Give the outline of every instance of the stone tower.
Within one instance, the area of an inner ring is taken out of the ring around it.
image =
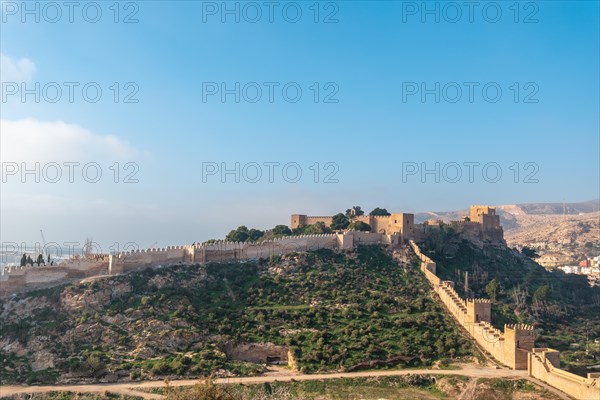
[[[532,326],[524,324],[507,324],[504,328],[504,346],[505,362],[514,369],[527,369],[527,364],[528,352],[534,348],[535,344],[535,332]]]
[[[291,223],[290,227],[291,229],[298,228],[298,227],[306,225],[307,215],[295,214],[294,213],[291,217]]]
[[[488,299],[467,299],[466,303],[467,311],[467,323],[473,323],[486,322],[491,323],[491,301]]]
[[[500,223],[499,217],[496,213],[494,208],[487,206],[474,205],[470,207],[470,215],[469,217],[471,222],[481,223],[481,229],[484,231],[492,230],[501,228]]]

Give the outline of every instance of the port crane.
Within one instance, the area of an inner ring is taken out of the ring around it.
[[[46,245],[46,241],[44,236],[43,231],[44,230],[40,229],[40,234],[42,239],[42,243],[43,247],[42,246],[41,252],[44,257],[46,257],[46,250],[45,252]]]

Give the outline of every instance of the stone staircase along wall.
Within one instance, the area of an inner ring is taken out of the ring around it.
[[[486,299],[463,299],[455,292],[453,282],[440,280],[436,273],[436,264],[422,252],[414,241],[410,241],[410,245],[414,252],[421,261],[420,268],[450,313],[467,331],[475,341],[498,361],[514,369],[527,370],[529,375],[543,381],[577,399],[584,400],[600,400],[600,373],[588,374],[587,378],[582,377],[560,369],[560,352],[556,350],[543,348],[534,348],[535,333],[532,326],[523,324],[505,324],[503,332],[491,326],[491,302]]]

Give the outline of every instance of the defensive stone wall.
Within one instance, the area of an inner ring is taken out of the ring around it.
[[[441,281],[436,274],[436,264],[429,257],[422,253],[414,241],[409,241],[414,252],[421,261],[420,268],[450,313],[467,331],[475,341],[498,361],[514,369],[528,370],[529,375],[545,382],[580,400],[600,399],[600,373],[590,374],[584,378],[560,369],[560,351],[549,349],[535,349],[535,333],[532,326],[524,324],[505,324],[503,332],[491,325],[491,302],[487,299],[463,299],[455,292],[453,281]]]
[[[126,273],[151,267],[184,263],[231,262],[252,260],[290,253],[321,249],[350,249],[359,244],[397,244],[400,240],[399,236],[368,232],[348,231],[343,233],[288,236],[267,241],[254,243],[232,242],[223,241],[205,245],[170,246],[168,247],[137,250],[99,257],[89,260],[84,259],[74,260],[55,266],[9,267],[0,272],[0,297],[22,291],[55,285],[100,275]]]
[[[139,250],[117,254],[111,258],[110,269],[111,273],[120,273],[133,271],[153,266],[183,263],[230,262],[253,260],[294,252],[300,252],[325,248],[331,249],[342,248],[350,248],[356,244],[367,244],[380,243],[383,235],[374,233],[350,231],[343,234],[324,234],[289,236],[256,243],[223,241],[205,245],[184,246],[170,247],[162,249]]]
[[[114,256],[111,255],[109,265],[109,274],[115,274],[134,271],[148,267],[160,265],[175,264],[182,262],[193,262],[193,257],[194,251],[192,246],[171,246],[164,248],[156,248],[141,250],[133,250],[129,252],[124,252]]]
[[[306,220],[306,225],[314,224],[318,222],[324,222],[326,225],[330,225],[332,221],[332,217],[324,216],[308,216]]]
[[[57,265],[12,266],[4,267],[0,272],[0,296],[4,296],[29,290],[52,286],[57,284],[75,281],[94,276],[103,275],[108,274],[109,258],[100,257],[99,258],[90,260],[86,259],[70,260]]]
[[[535,348],[528,352],[528,371],[529,375],[545,382],[559,389],[577,399],[600,399],[600,373],[588,373],[586,378],[576,375],[560,369],[560,352],[558,351],[546,348]]]
[[[153,266],[183,263],[230,262],[253,260],[295,252],[301,252],[320,249],[350,249],[358,245],[365,245],[381,243],[386,244],[397,244],[401,241],[399,235],[387,235],[379,233],[354,231],[348,231],[343,233],[288,236],[266,241],[253,243],[243,242],[231,242],[223,241],[204,245],[184,246],[176,246],[159,249],[137,250],[121,253],[111,257],[109,270],[111,274],[129,272]]]

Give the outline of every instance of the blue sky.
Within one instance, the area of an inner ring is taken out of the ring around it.
[[[439,23],[433,14],[422,14],[422,2],[384,2],[348,1],[318,3],[318,24],[313,2],[276,2],[271,24],[264,2],[227,2],[227,7],[240,9],[239,24],[232,14],[222,15],[223,2],[177,1],[120,2],[117,24],[112,1],[97,3],[103,14],[97,23],[87,22],[81,10],[85,7],[93,19],[96,5],[79,2],[70,23],[66,7],[57,23],[48,22],[56,14],[39,2],[40,21],[22,11],[22,2],[3,1],[1,35],[3,95],[2,104],[2,162],[25,163],[98,163],[104,176],[94,184],[82,179],[34,182],[33,176],[6,175],[2,187],[2,242],[36,242],[41,228],[52,242],[81,241],[88,236],[101,243],[134,241],[142,247],[186,243],[221,236],[239,224],[264,228],[288,222],[290,213],[330,214],[357,204],[368,210],[378,206],[409,212],[464,208],[471,204],[505,204],[552,201],[582,201],[599,197],[599,5],[593,1],[518,2],[518,16],[513,2],[480,2],[471,21],[463,2],[427,2],[427,7],[440,9]],[[260,164],[264,175],[256,184],[231,176],[202,176],[203,163],[224,163],[232,169],[237,161],[242,167]],[[56,81],[64,91],[57,103],[5,93],[23,82],[29,89]],[[124,163],[135,162],[137,183],[114,183],[110,166],[118,161],[122,180]],[[232,89],[240,83],[240,103],[230,96],[202,94],[212,82]],[[297,162],[303,177],[294,184],[281,177],[281,165]],[[409,164],[432,169],[440,163],[440,181],[432,175],[402,175]],[[80,88],[92,81],[103,90],[98,103],[85,101]],[[440,98],[407,94],[408,85],[433,89],[438,81]],[[497,183],[481,175],[481,166],[491,163],[503,171]],[[296,103],[285,101],[281,90],[285,85],[303,90]],[[256,104],[246,100],[255,94],[252,83],[244,97],[241,88],[253,81],[264,90]],[[326,162],[336,166],[335,183],[324,183]],[[267,180],[265,162],[280,163],[272,183]],[[491,101],[498,86],[503,91],[497,102],[486,101],[481,90],[488,84]],[[467,180],[465,162],[478,162],[473,181]],[[69,102],[64,82],[77,82],[73,102]],[[136,103],[123,103],[124,96],[137,88]],[[254,4],[261,8],[262,18],[251,24]],[[266,81],[275,85],[273,102],[269,102]],[[455,165],[461,166],[462,178],[451,182]],[[474,100],[469,102],[467,81],[474,89]],[[461,7],[462,16],[453,22],[455,6]],[[318,183],[314,182],[314,163],[319,163]],[[114,103],[114,82],[119,88],[119,101]],[[298,22],[291,23],[298,8],[303,12]],[[131,12],[138,23],[123,23]],[[523,182],[530,171],[537,182]],[[337,102],[323,102],[331,93]],[[318,103],[314,101],[315,87],[319,87]],[[337,23],[324,23],[328,14]],[[515,184],[515,162],[520,172]]]

